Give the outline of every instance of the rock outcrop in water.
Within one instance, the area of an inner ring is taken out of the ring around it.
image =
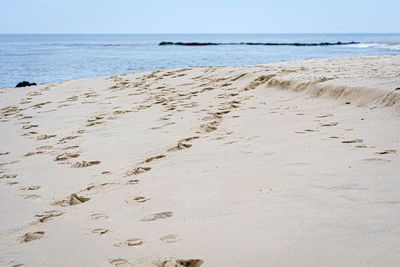
[[[19,82],[16,86],[16,88],[22,87],[33,86],[38,85],[35,83],[31,83],[27,81],[22,81],[24,82]]]
[[[160,46],[172,45],[183,46],[205,46],[226,45],[248,45],[269,46],[325,46],[344,45],[359,44],[359,42],[336,42],[328,43],[330,42],[312,43],[259,43],[251,42],[229,43],[222,43],[200,42],[168,42],[164,41],[159,43]]]

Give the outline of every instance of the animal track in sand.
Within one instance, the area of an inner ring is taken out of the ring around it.
[[[180,240],[180,239],[179,235],[175,234],[168,234],[170,235],[166,235],[160,238],[160,240],[165,242],[168,243],[174,243]]]
[[[91,232],[94,234],[102,235],[110,231],[108,230],[110,229],[100,228],[95,228],[97,229],[93,229]]]
[[[134,169],[126,172],[126,176],[137,175],[151,170],[151,167],[138,167]]]
[[[31,233],[27,233],[23,235],[21,239],[21,243],[31,242],[31,241],[40,239],[44,237],[45,232],[43,231],[38,231]]]
[[[39,136],[38,135],[37,140],[45,140],[51,138],[56,137],[56,135],[48,135],[44,134]]]
[[[170,217],[174,216],[173,215],[173,212],[169,211],[167,212],[162,212],[153,214],[148,216],[141,219],[141,221],[152,221],[160,219],[164,219]]]
[[[80,162],[77,162],[71,165],[72,168],[82,168],[89,167],[95,165],[97,165],[101,163],[101,161],[91,161],[89,162],[84,161]]]
[[[197,267],[201,266],[204,262],[203,260],[199,259],[191,259],[187,260],[179,259],[175,260],[171,259],[169,260],[165,260],[161,262],[156,266],[161,267],[178,267],[182,266],[187,267]]]
[[[50,210],[48,211],[43,212],[45,213],[34,215],[39,218],[37,222],[43,223],[52,219],[55,217],[58,217],[64,214],[66,212],[54,210]]]
[[[139,246],[144,244],[146,242],[142,239],[138,238],[133,238],[129,239],[125,241],[114,244],[114,246],[119,247],[128,246],[132,247],[133,246]]]
[[[106,219],[110,218],[105,214],[101,213],[94,213],[92,214],[91,215],[91,219],[94,220],[102,219]]]

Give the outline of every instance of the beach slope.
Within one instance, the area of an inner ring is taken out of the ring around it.
[[[0,266],[308,266],[398,266],[400,262],[400,159],[400,55],[383,56],[323,59],[238,67],[207,67],[161,70],[62,82],[22,88],[0,89]]]

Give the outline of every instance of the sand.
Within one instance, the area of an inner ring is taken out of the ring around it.
[[[400,55],[383,56],[324,59],[239,67],[205,67],[166,70],[69,81],[23,88],[0,90],[0,266],[307,266],[398,266],[400,262],[400,160]]]

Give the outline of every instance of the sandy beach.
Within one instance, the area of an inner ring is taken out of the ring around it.
[[[0,89],[0,266],[303,266],[398,266],[400,262],[400,134],[400,55],[379,56],[322,59],[237,67],[205,67],[161,70],[61,82],[22,88]]]

